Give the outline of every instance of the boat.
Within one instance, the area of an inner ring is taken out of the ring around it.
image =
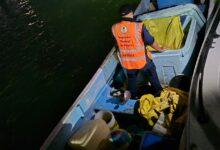
[[[120,67],[120,59],[118,56],[117,49],[113,47],[95,74],[61,120],[56,126],[40,148],[41,150],[48,149],[66,149],[70,148],[68,145],[70,138],[81,129],[83,125],[88,124],[89,121],[93,120],[98,111],[107,111],[114,115],[120,127],[127,126],[128,124],[137,123],[137,119],[135,115],[135,108],[138,100],[133,99],[128,99],[122,103],[120,98],[113,97],[111,93],[113,89],[114,79],[118,71],[123,73],[123,68]],[[180,76],[191,76],[193,72],[196,58],[198,51],[195,50],[196,44],[200,35],[204,25],[206,20],[200,9],[194,4],[183,4],[151,12],[146,13],[143,4],[145,4],[142,0],[138,7],[138,11],[137,20],[143,21],[147,19],[161,18],[175,16],[184,16],[183,29],[186,33],[186,36],[184,46],[177,50],[170,50],[160,53],[153,53],[153,60],[155,63],[160,82],[165,86],[169,85],[173,78]],[[155,134],[150,131],[145,132],[145,137],[147,135],[153,139],[158,139],[159,135]],[[181,136],[177,139],[170,138],[169,140],[173,140],[177,147],[181,146]],[[137,139],[132,141],[135,146],[133,148],[137,148],[135,144],[143,143],[143,139],[141,140],[138,136]],[[86,137],[91,139],[91,134]],[[103,126],[102,131],[104,132],[105,128]],[[82,140],[86,142],[86,139]]]

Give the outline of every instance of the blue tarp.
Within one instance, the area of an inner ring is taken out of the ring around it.
[[[194,0],[157,0],[158,8],[161,9],[174,6],[185,4],[190,3],[194,3]]]

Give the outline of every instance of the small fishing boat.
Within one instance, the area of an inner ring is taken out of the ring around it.
[[[110,132],[100,120],[95,123],[90,121],[94,120],[99,112],[105,113],[106,112],[110,114],[113,119],[113,124],[110,129],[119,127],[124,130],[112,130],[114,134],[123,133],[126,140],[124,140],[125,145],[132,142],[126,149],[145,149],[143,145],[146,144],[147,137],[154,140],[164,142],[173,143],[175,148],[179,147],[181,136],[176,137],[168,137],[155,134],[150,130],[146,130],[146,122],[136,115],[137,99],[127,99],[124,101],[120,97],[114,96],[115,84],[115,81],[118,77],[122,84],[126,81],[126,77],[123,73],[123,69],[120,65],[120,59],[117,50],[114,46],[100,67],[87,85],[61,120],[57,125],[41,147],[41,149],[70,149],[70,140],[78,139],[73,142],[76,145],[84,145],[82,147],[92,143],[94,144],[98,144],[99,138],[105,136],[110,133]],[[180,16],[180,18],[184,18],[181,23],[184,34],[183,44],[180,49],[172,50],[167,50],[161,53],[153,52],[153,60],[157,68],[157,71],[160,81],[164,87],[170,85],[170,83],[175,77],[182,76],[190,76],[192,75],[198,50],[196,47],[199,43],[197,41],[205,30],[202,30],[206,20],[201,10],[194,4],[183,4],[171,7],[165,8],[168,5],[161,6],[161,10],[146,13],[145,5],[145,1],[141,1],[141,2],[136,10],[137,20],[143,21],[153,19],[164,18],[176,16]],[[137,134],[126,134],[129,128]],[[105,120],[108,126],[111,121],[107,121]],[[182,135],[183,128],[181,128],[180,134]],[[142,132],[137,133],[137,129]],[[164,149],[168,148],[165,145]],[[95,149],[91,147],[88,149]]]

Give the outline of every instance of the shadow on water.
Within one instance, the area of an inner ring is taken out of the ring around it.
[[[0,0],[0,78],[1,82],[0,87],[0,149],[38,149],[48,135],[70,106],[101,63],[106,55],[112,47],[113,43],[110,31],[111,25],[119,19],[117,16],[119,5],[130,2],[127,0],[114,1],[110,0],[105,1],[101,0],[84,1],[78,0],[75,1],[67,0]]]

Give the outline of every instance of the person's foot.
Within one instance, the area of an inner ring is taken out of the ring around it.
[[[131,92],[127,90],[125,90],[124,95],[124,99],[126,100],[131,98]]]

